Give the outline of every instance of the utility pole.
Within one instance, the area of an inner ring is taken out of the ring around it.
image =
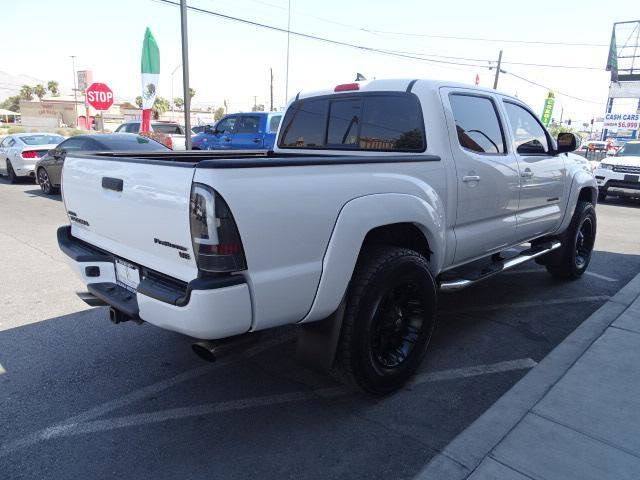
[[[270,111],[274,111],[273,98],[273,70],[274,69],[270,68]]]
[[[186,0],[180,0],[180,6],[181,28],[183,77],[184,114],[185,124],[185,140],[186,150],[190,150],[192,145],[191,136],[190,108],[189,81],[188,39],[187,28],[187,9]]]
[[[291,9],[291,0],[288,0],[288,13],[287,34],[287,38],[286,61],[286,69],[285,92],[285,104],[288,100],[288,96],[289,76],[289,63],[290,41],[290,31]]]
[[[254,95],[254,106],[253,111],[257,111],[257,96]]]
[[[77,96],[77,84],[75,64],[75,60],[76,56],[75,55],[71,55],[72,62],[73,76],[73,85],[74,99],[75,119],[75,123],[74,127],[77,128],[78,126],[78,119]]]
[[[497,89],[499,76],[501,69],[501,63],[503,50],[500,50],[495,75],[493,89]]]

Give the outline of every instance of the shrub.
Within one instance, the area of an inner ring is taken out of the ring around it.
[[[23,133],[27,132],[25,131],[27,130],[23,127],[19,126],[14,126],[16,127],[10,127],[8,130],[8,134]]]

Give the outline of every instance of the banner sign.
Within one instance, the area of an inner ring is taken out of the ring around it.
[[[547,128],[551,120],[554,106],[554,96],[553,92],[549,91],[547,99],[545,101],[541,118],[542,123]]]
[[[615,128],[627,130],[636,130],[639,128],[640,120],[640,114],[636,113],[606,113],[604,120],[604,128]]]

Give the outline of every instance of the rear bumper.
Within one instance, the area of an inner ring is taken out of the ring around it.
[[[77,273],[92,294],[112,307],[130,317],[136,317],[162,328],[202,339],[218,339],[240,334],[250,330],[252,318],[252,310],[249,288],[242,276],[230,276],[196,279],[187,284],[140,266],[141,278],[137,291],[133,292],[126,289],[117,282],[114,263],[116,256],[98,249],[73,237],[70,226],[64,226],[57,229],[59,247],[66,255],[71,268]]]

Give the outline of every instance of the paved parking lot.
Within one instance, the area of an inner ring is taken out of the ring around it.
[[[0,332],[0,478],[248,478],[410,478],[583,321],[640,270],[640,201],[612,200],[598,207],[599,234],[591,269],[581,280],[567,284],[553,280],[534,262],[461,292],[443,296],[439,323],[430,352],[413,384],[387,398],[375,398],[345,388],[330,378],[303,368],[296,361],[293,329],[272,331],[262,343],[210,365],[191,354],[190,339],[146,325],[111,325],[103,308],[89,309],[73,295],[83,286],[74,278],[57,249],[54,230],[67,221],[59,197],[43,197],[34,184],[9,185],[0,178],[0,275],[2,279]]]

